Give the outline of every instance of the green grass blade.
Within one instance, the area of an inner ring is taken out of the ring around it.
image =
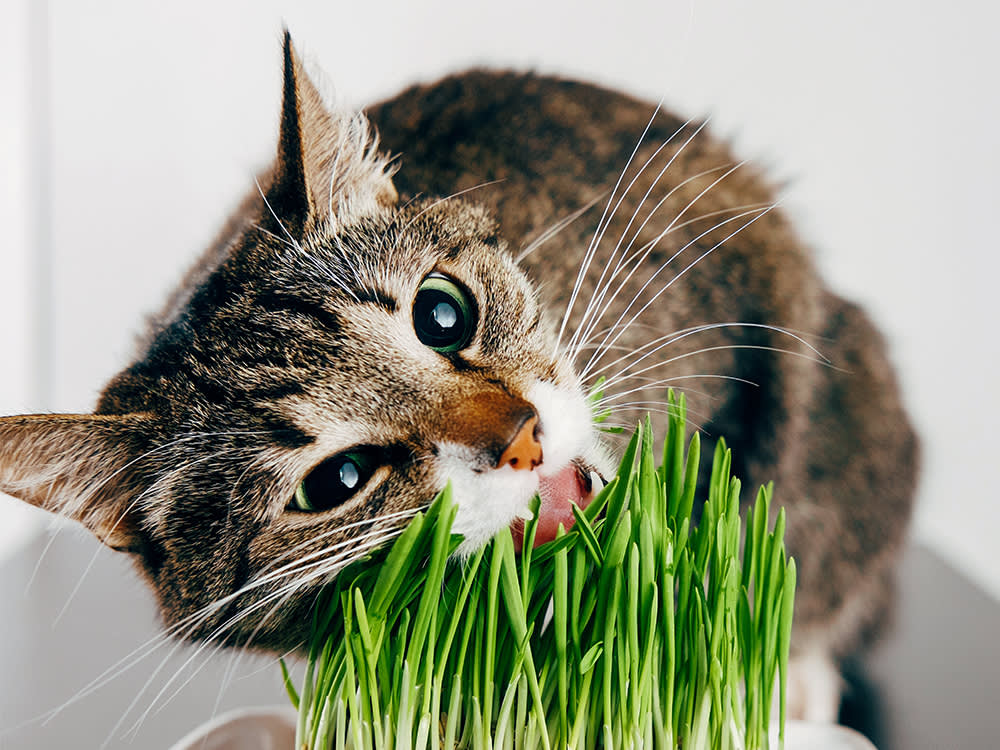
[[[615,477],[586,510],[574,509],[575,527],[536,549],[532,543],[537,521],[529,522],[521,551],[515,554],[509,532],[503,532],[465,564],[448,564],[461,539],[449,532],[457,510],[448,488],[404,529],[395,542],[341,573],[316,609],[305,680],[299,692],[282,662],[282,681],[299,714],[295,742],[312,750],[407,750],[436,747],[494,750],[590,749],[606,743],[618,750],[641,746],[695,748],[697,741],[719,749],[766,746],[772,686],[779,684],[779,722],[784,725],[786,676],[796,571],[784,552],[784,514],[779,512],[769,532],[770,488],[762,488],[741,526],[738,479],[729,476],[732,458],[722,439],[716,442],[707,500],[699,504],[700,439],[696,433],[685,446],[685,402],[671,393],[662,465],[654,467],[652,426],[648,420],[634,432]],[[700,522],[694,525],[690,514],[700,504]]]

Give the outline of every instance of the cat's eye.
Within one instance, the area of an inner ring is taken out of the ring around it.
[[[340,505],[348,500],[364,487],[379,465],[379,456],[376,448],[358,448],[337,455],[325,460],[314,468],[300,483],[290,504],[291,509],[308,512],[318,512],[328,510]]]
[[[436,272],[428,275],[418,289],[413,308],[413,324],[417,337],[425,346],[443,353],[455,352],[467,347],[476,329],[476,308],[470,294],[449,277]]]

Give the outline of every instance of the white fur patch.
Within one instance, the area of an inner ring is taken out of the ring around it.
[[[543,463],[537,470],[542,476],[549,476],[555,474],[574,458],[583,457],[591,463],[597,454],[597,446],[591,411],[586,401],[579,392],[565,389],[546,381],[537,381],[525,394],[539,415],[540,437],[543,453]]]
[[[458,509],[454,531],[466,536],[458,554],[469,555],[517,518],[523,518],[539,486],[539,477],[554,475],[577,457],[602,469],[604,461],[598,446],[589,406],[579,392],[565,389],[547,382],[537,381],[526,394],[539,416],[543,463],[534,471],[518,471],[509,466],[478,472],[471,470],[475,458],[468,447],[452,443],[439,444],[438,449],[438,476],[442,487],[450,478]]]
[[[518,517],[523,517],[538,488],[538,474],[533,471],[518,471],[509,466],[480,472],[473,471],[470,450],[465,446],[449,443],[439,445],[438,464],[439,479],[442,486],[450,479],[458,511],[453,528],[454,533],[462,534],[465,538],[457,553],[461,556],[468,556],[487,542],[500,530],[508,526]]]

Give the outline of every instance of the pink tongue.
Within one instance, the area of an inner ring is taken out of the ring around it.
[[[593,497],[587,493],[576,467],[569,463],[565,468],[553,475],[539,478],[539,493],[541,500],[534,544],[536,546],[555,539],[560,523],[567,531],[575,521],[571,508],[574,503],[581,508],[585,507]],[[511,529],[516,549],[520,550],[523,540],[523,522],[517,520]]]

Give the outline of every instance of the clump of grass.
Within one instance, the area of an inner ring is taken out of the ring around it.
[[[495,750],[673,748],[767,748],[773,690],[779,684],[779,742],[783,742],[786,670],[795,583],[795,562],[785,558],[783,510],[769,530],[770,488],[761,488],[741,525],[738,480],[730,477],[730,455],[721,440],[715,451],[709,492],[696,525],[692,521],[700,443],[696,433],[684,451],[684,403],[670,395],[671,416],[660,467],[654,465],[653,438],[647,421],[632,437],[615,478],[557,539],[533,550],[534,522],[528,522],[520,553],[506,530],[465,563],[449,559],[462,539],[449,533],[456,512],[448,488],[387,548],[340,574],[315,618],[310,656],[300,694],[285,673],[286,688],[299,713],[296,747],[317,750],[392,750],[432,748]]]

